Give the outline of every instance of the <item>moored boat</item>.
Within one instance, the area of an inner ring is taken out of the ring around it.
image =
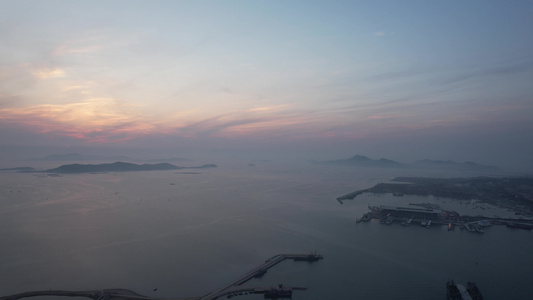
[[[446,283],[447,293],[447,300],[483,300],[483,296],[477,286],[474,282],[467,282],[466,286],[462,284],[458,284],[451,280]]]
[[[533,224],[526,223],[522,223],[512,222],[508,221],[510,222],[507,222],[506,226],[510,228],[516,228],[529,230],[533,229]]]

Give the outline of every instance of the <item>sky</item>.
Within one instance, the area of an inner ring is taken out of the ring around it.
[[[286,155],[302,159],[340,159],[358,154],[407,161],[423,158],[475,162],[533,170],[533,1],[145,1],[54,1],[0,0],[0,150],[4,157],[20,155],[23,148],[60,152],[71,150],[140,149],[175,155],[222,152],[253,156]]]

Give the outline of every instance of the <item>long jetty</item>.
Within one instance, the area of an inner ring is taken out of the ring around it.
[[[248,272],[243,276],[227,285],[219,289],[200,298],[202,300],[211,300],[227,294],[230,288],[235,287],[241,285],[250,280],[256,277],[260,277],[269,269],[281,262],[287,259],[299,260],[306,261],[316,261],[323,258],[323,256],[318,254],[278,254],[268,259],[261,265],[255,268]],[[296,289],[304,289],[302,288],[293,288]]]

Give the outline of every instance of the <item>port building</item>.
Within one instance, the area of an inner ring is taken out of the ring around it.
[[[395,218],[408,218],[417,219],[434,220],[438,220],[442,214],[442,210],[435,209],[403,207],[389,206],[382,205],[378,207],[370,207],[370,209],[374,211],[378,211],[384,216],[389,215]]]

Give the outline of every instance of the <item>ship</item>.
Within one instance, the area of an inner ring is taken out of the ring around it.
[[[255,278],[258,278],[263,276],[267,271],[268,270],[264,268],[260,268],[262,269],[257,270],[255,274],[254,275]]]
[[[310,253],[310,254],[299,256],[293,258],[294,260],[303,261],[301,260],[308,261],[317,261],[324,258],[322,257],[324,256],[314,253]]]
[[[533,229],[533,224],[526,223],[522,223],[514,222],[508,221],[510,222],[507,222],[506,226],[510,228],[516,228],[529,230]]]
[[[473,232],[484,233],[485,231],[479,226],[477,222],[471,222],[469,223],[464,223],[463,225],[468,231]]]
[[[447,293],[447,300],[483,300],[483,296],[477,286],[474,282],[467,282],[466,287],[465,285],[456,283],[452,280],[451,280],[446,283]]]
[[[292,298],[292,289],[288,288],[286,288],[281,284],[277,286],[279,287],[277,288],[272,288],[264,292],[264,298],[270,299],[283,298]]]
[[[359,223],[363,221],[363,222],[367,222],[372,219],[371,218],[371,217],[369,213],[365,213],[362,217],[363,218],[356,218],[356,223]]]

